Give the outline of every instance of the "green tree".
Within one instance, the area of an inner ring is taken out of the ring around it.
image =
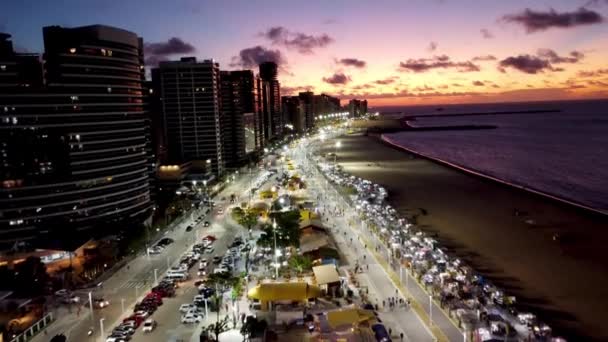
[[[236,207],[232,209],[231,215],[232,219],[239,223],[239,225],[242,218],[243,218],[245,214],[244,210],[240,207]]]
[[[308,256],[298,255],[293,255],[288,261],[289,266],[295,269],[299,276],[301,274],[306,270],[308,270],[312,269],[312,261]]]
[[[258,223],[258,215],[254,212],[250,210],[247,210],[237,221],[239,224],[250,230]]]

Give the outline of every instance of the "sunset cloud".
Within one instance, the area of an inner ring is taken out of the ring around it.
[[[338,72],[331,75],[333,76],[328,77],[324,77],[322,80],[327,83],[334,85],[344,85],[350,82],[351,78],[343,73]]]
[[[579,71],[577,75],[580,77],[595,77],[608,76],[608,68],[604,68],[606,69],[600,69],[589,71]]]
[[[492,32],[487,29],[481,29],[480,32],[483,38],[487,39],[491,39],[495,37],[494,36]]]
[[[427,47],[427,51],[432,52],[436,51],[438,44],[435,42],[430,42],[429,46]]]
[[[567,28],[602,23],[604,20],[603,16],[598,12],[581,7],[577,10],[572,12],[558,12],[553,9],[546,11],[535,11],[527,8],[522,12],[515,14],[502,16],[504,21],[522,25],[528,34],[546,30],[552,28]]]
[[[289,49],[293,49],[303,54],[312,54],[314,49],[326,47],[334,41],[328,34],[322,34],[318,36],[311,35],[299,32],[293,32],[281,26],[275,26],[277,27],[272,27],[265,32],[261,33],[261,36],[271,41],[275,45],[283,46]]]
[[[263,47],[258,45],[253,47],[244,49],[240,51],[238,56],[232,57],[232,61],[230,66],[234,67],[253,68],[257,68],[260,63],[269,61],[277,63],[280,67],[286,65],[286,60],[283,56],[279,50],[274,50]]]
[[[375,84],[382,85],[386,85],[394,83],[396,81],[396,77],[390,77],[388,78],[374,81]]]
[[[356,58],[343,58],[338,60],[337,59],[337,64],[340,64],[344,66],[348,66],[358,68],[365,68],[366,66],[366,62],[362,60],[360,60]]]
[[[181,54],[186,54],[195,52],[196,48],[192,45],[177,37],[173,37],[164,42],[145,43],[144,48],[144,53],[146,57],[145,65],[157,65],[161,61],[168,60],[172,55]]]
[[[477,80],[475,81],[474,81],[471,83],[475,86],[484,86],[484,82]]]
[[[450,57],[446,55],[441,55],[439,56],[435,56],[430,59],[420,58],[422,59],[409,59],[404,62],[400,62],[399,66],[399,70],[404,71],[410,71],[418,73],[426,72],[435,69],[444,69],[453,68],[460,72],[473,72],[480,71],[480,67],[472,62],[471,61],[457,62],[451,61]]]
[[[495,56],[491,55],[484,55],[480,56],[477,56],[472,58],[472,61],[492,61],[497,59]]]
[[[499,62],[499,69],[501,72],[505,72],[505,68],[510,67],[516,69],[525,73],[534,74],[545,71],[552,71],[556,72],[563,71],[566,69],[559,67],[554,67],[553,64],[569,63],[570,64],[577,63],[582,60],[585,56],[584,54],[578,51],[573,51],[567,56],[562,56],[550,49],[538,49],[536,55],[522,54],[522,55],[507,57]]]

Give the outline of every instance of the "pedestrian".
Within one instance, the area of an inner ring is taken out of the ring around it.
[[[392,328],[389,327],[389,337],[392,337]]]
[[[383,300],[382,303],[382,307],[385,308],[386,304],[385,305],[385,300]]]
[[[400,339],[402,342],[404,338],[404,334],[402,331],[400,334]]]

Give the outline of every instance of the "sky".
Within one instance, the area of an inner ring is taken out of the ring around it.
[[[259,62],[269,60],[279,63],[282,94],[287,95],[306,90],[338,96],[342,99],[367,98],[372,106],[578,99],[608,97],[608,0],[553,0],[549,1],[503,0],[315,0],[299,1],[277,0],[4,0],[0,17],[0,30],[13,35],[14,45],[21,51],[42,52],[42,26],[54,25],[70,27],[97,24],[111,25],[135,32],[144,39],[146,63],[149,68],[162,60],[170,60],[185,56],[217,60],[223,70],[256,69]]]

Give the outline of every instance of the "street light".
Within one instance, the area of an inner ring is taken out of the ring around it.
[[[106,318],[101,318],[99,324],[100,322],[100,336],[103,342],[104,332],[104,326],[103,322],[105,319]]]
[[[278,279],[278,272],[279,268],[278,259],[278,254],[276,236],[276,230],[277,226],[276,221],[277,220],[273,219],[273,226],[274,246],[274,251],[275,271],[275,279],[279,280]]]
[[[432,309],[432,297],[433,296],[429,295],[429,316],[430,324],[431,328],[433,324]]]

